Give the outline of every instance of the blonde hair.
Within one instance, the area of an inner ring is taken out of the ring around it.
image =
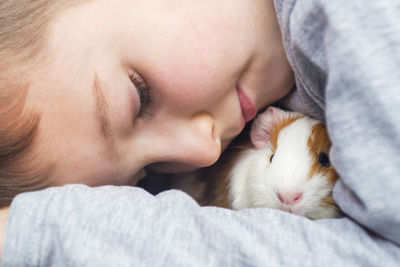
[[[38,190],[49,186],[47,179],[51,172],[52,166],[40,166],[32,167],[30,163],[32,159],[31,152],[35,144],[35,140],[40,122],[40,114],[26,104],[26,96],[31,83],[29,75],[31,69],[37,67],[39,60],[46,55],[44,49],[46,43],[47,31],[52,20],[60,12],[68,7],[89,1],[83,0],[0,0],[0,7],[0,139],[0,207],[8,206],[16,195],[23,192]]]

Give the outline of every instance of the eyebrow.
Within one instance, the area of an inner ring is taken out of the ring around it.
[[[107,149],[111,158],[113,162],[116,162],[118,158],[117,156],[117,152],[114,141],[114,136],[111,127],[109,111],[110,107],[110,101],[106,93],[106,88],[104,83],[99,79],[97,74],[95,74],[93,85],[92,87],[96,102],[96,106],[95,110],[96,118],[99,128],[98,126],[100,136],[102,137],[107,146]]]

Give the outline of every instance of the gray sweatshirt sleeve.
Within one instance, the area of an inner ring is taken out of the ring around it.
[[[356,221],[370,230],[400,245],[400,84],[400,2],[391,0],[370,1],[352,0],[324,0],[286,1],[276,0],[277,13],[280,21],[288,57],[296,74],[297,89],[291,102],[299,104],[310,114],[320,118],[325,117],[332,142],[331,159],[341,177],[334,191],[335,199],[344,211]]]
[[[384,262],[386,266],[396,266],[400,261],[400,249],[391,243],[371,234],[348,218],[312,221],[308,219],[276,210],[258,209],[235,211],[212,207],[200,207],[188,196],[181,192],[172,190],[153,196],[141,189],[133,187],[115,187],[111,186],[92,188],[80,185],[72,185],[64,187],[47,189],[41,192],[26,193],[18,196],[12,203],[8,222],[2,263],[4,266],[253,266],[379,266]]]
[[[351,6],[346,14],[336,18],[338,27],[344,27],[348,24],[354,24],[360,30],[356,35],[346,31],[339,35],[334,32],[327,34],[326,41],[330,43],[334,54],[329,55],[328,67],[337,69],[327,78],[327,121],[334,145],[332,152],[332,156],[335,163],[339,168],[343,177],[337,185],[335,196],[344,211],[356,220],[378,234],[400,245],[400,84],[400,1],[376,1],[373,7],[356,17],[351,17],[352,13],[350,9],[357,10],[364,10],[362,1]],[[351,37],[353,41],[351,45],[346,43]],[[347,21],[343,24],[345,16]],[[338,59],[339,54],[342,59]]]

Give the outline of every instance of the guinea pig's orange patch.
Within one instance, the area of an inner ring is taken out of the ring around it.
[[[278,139],[280,131],[294,122],[298,119],[304,117],[301,115],[297,115],[299,114],[293,115],[292,114],[285,117],[284,117],[275,123],[270,132],[270,138],[273,150],[274,152],[277,148]]]
[[[329,195],[322,199],[322,201],[326,204],[331,206],[335,206],[336,204],[334,200],[332,195]]]
[[[320,153],[325,153],[328,155],[330,150],[331,142],[328,135],[324,123],[318,123],[313,126],[310,136],[307,143],[312,159],[312,164],[307,178],[312,178],[315,174],[319,173],[325,176],[328,181],[333,184],[338,179],[338,175],[331,164],[328,167],[321,164],[319,159]]]

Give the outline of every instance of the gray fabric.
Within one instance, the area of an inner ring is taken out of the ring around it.
[[[335,188],[334,195],[336,200],[349,217],[314,221],[275,210],[255,209],[237,212],[213,207],[200,208],[190,197],[178,191],[167,191],[154,197],[141,189],[130,187],[110,187],[92,188],[76,185],[19,195],[12,203],[7,228],[2,266],[262,266],[400,266],[400,137],[400,13],[398,1],[323,0],[275,1],[277,12],[282,29],[289,59],[296,73],[297,89],[284,102],[295,109],[326,120],[333,145],[331,158],[341,177]]]
[[[375,1],[320,0],[316,1],[284,1],[277,4],[279,16],[285,38],[285,45],[290,62],[296,73],[297,91],[292,94],[288,103],[305,103],[303,111],[322,119],[324,110],[329,133],[332,140],[331,160],[341,176],[334,192],[335,199],[344,211],[358,222],[399,245],[400,239],[400,80],[400,1],[387,0]]]
[[[400,262],[399,248],[392,244],[370,234],[349,219],[321,220],[313,221],[276,210],[262,209],[255,209],[236,212],[220,208],[211,207],[201,208],[187,195],[179,191],[167,191],[154,197],[142,189],[131,187],[113,187],[91,188],[84,186],[75,185],[62,188],[49,189],[41,193],[30,193],[17,197],[12,205],[11,215],[8,224],[3,266],[159,266],[290,266],[383,266],[395,266]]]

